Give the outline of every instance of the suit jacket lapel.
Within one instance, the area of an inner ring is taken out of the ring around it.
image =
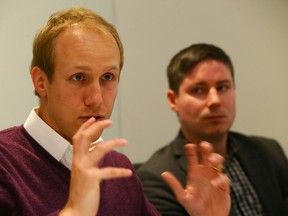
[[[176,137],[173,142],[172,146],[174,154],[175,157],[178,158],[178,163],[179,167],[185,171],[186,174],[187,172],[187,159],[186,159],[184,147],[188,142],[183,136],[180,130],[178,134]]]

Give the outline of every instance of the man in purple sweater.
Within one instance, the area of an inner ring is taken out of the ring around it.
[[[40,105],[32,110],[29,116],[23,125],[6,129],[0,132],[0,215],[31,216],[60,215],[87,216],[91,215],[110,216],[153,216],[160,215],[143,194],[141,183],[127,157],[112,149],[128,144],[125,139],[117,139],[104,142],[101,137],[102,131],[111,125],[110,117],[117,92],[118,84],[123,63],[123,48],[116,29],[92,11],[82,8],[73,8],[66,11],[61,11],[52,15],[46,25],[39,31],[34,40],[33,49],[33,57],[31,65],[31,76],[35,90],[35,94],[39,97]],[[229,178],[218,170],[223,163],[223,157],[213,152],[211,145],[204,142],[198,147],[192,144],[186,146],[188,169],[187,184],[184,189],[175,177],[169,172],[165,172],[161,175],[174,192],[177,199],[190,215],[199,216],[223,216],[228,215],[230,207]],[[201,162],[197,161],[200,154]]]

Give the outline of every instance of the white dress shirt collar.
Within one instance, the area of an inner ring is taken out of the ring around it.
[[[57,160],[64,164],[67,168],[71,170],[72,165],[73,147],[70,143],[55,131],[40,118],[36,112],[37,107],[36,109],[35,107],[31,112],[26,121],[24,124],[24,127],[29,134],[48,152]],[[100,136],[100,138],[91,144],[91,149],[96,143],[104,141],[103,140]]]
[[[47,151],[57,160],[59,161],[63,155],[70,143],[61,136],[48,125],[40,118],[36,112],[37,107],[36,109],[35,107],[31,112],[26,121],[24,124],[24,127],[29,134]]]

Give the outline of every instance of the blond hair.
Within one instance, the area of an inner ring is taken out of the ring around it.
[[[75,23],[79,23],[86,27],[93,28],[107,34],[111,35],[115,40],[118,46],[120,53],[120,70],[122,69],[124,62],[124,53],[123,46],[118,33],[114,26],[106,21],[105,19],[98,15],[94,12],[88,9],[82,8],[73,8],[66,10],[57,12],[51,15],[47,23],[36,35],[34,39],[33,46],[33,57],[31,62],[30,71],[36,66],[40,68],[45,72],[47,76],[49,81],[51,81],[53,77],[54,68],[55,48],[55,44],[56,40],[60,33]],[[38,95],[36,91],[35,90],[35,94]]]

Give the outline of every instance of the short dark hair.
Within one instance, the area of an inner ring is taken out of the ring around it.
[[[178,93],[180,85],[187,74],[199,63],[203,61],[210,60],[214,60],[219,61],[223,63],[227,66],[231,73],[234,82],[234,70],[232,62],[229,56],[220,48],[214,45],[210,44],[202,43],[194,44],[181,50],[171,59],[169,64],[167,68],[167,75],[169,87],[172,90],[176,93]]]

